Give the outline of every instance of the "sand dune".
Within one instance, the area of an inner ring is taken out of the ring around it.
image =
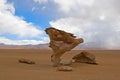
[[[75,63],[71,65],[74,68],[73,71],[69,72],[56,71],[56,68],[52,66],[50,59],[50,58],[52,51],[50,50],[23,50],[17,50],[1,49],[0,52],[0,80],[120,80],[120,51],[118,50],[113,50],[115,51],[109,50],[89,50],[89,52],[93,53],[96,57],[96,61],[100,64],[98,65],[93,65],[81,63]],[[61,58],[64,60],[72,59],[70,58],[75,55],[81,51],[78,50],[74,51],[68,52]],[[21,63],[17,62],[19,61],[17,60],[21,58],[24,58],[32,60],[36,62],[37,63],[32,65]]]

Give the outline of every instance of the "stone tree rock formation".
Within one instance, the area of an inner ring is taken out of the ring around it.
[[[83,39],[81,38],[76,39],[76,38],[77,37],[72,34],[61,30],[55,29],[57,28],[49,27],[51,28],[47,28],[45,31],[47,35],[48,33],[50,40],[49,46],[51,49],[52,47],[53,53],[51,56],[51,61],[53,62],[53,66],[57,66],[60,65],[60,61],[61,61],[60,57],[67,51],[69,51],[78,45],[78,44],[83,43]]]

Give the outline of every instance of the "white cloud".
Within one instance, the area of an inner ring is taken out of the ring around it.
[[[24,40],[24,38],[31,38],[38,37],[42,36],[43,32],[43,31],[37,28],[37,26],[36,26],[32,23],[29,22],[29,23],[24,20],[24,18],[17,16],[15,16],[15,9],[13,5],[13,3],[7,3],[7,0],[0,0],[0,35],[2,35],[4,36],[3,38],[2,36],[0,36],[0,43],[2,43],[10,45],[26,45],[31,44],[33,45],[46,43],[49,41],[47,41],[48,39],[44,37],[41,38],[41,40],[33,40],[35,39],[31,40]],[[9,38],[6,38],[5,36],[7,35],[4,34],[9,34],[17,37],[18,38],[23,40],[13,40]]]
[[[14,4],[7,3],[7,1],[5,0],[0,0],[0,34],[5,34],[5,33],[9,34],[16,35],[19,37],[35,37],[43,33],[42,32],[42,31],[36,28],[36,26],[29,22],[30,23],[27,22],[22,18],[14,15],[15,11],[15,9],[13,5]]]
[[[47,39],[43,39],[46,41],[40,40],[14,40],[8,39],[4,37],[0,37],[0,43],[3,43],[9,45],[33,45],[44,44],[48,42]]]
[[[36,10],[36,7],[32,7],[32,12]]]
[[[6,1],[7,0],[0,0],[0,13],[7,13],[14,14],[15,12],[15,10],[12,3],[11,4],[7,4]]]
[[[45,10],[47,8],[44,6],[40,9]]]
[[[60,15],[63,15],[64,17],[59,19],[55,21],[52,21],[50,22],[51,26],[73,33],[79,37],[83,37],[85,40],[84,44],[85,43],[93,42],[94,43],[99,43],[98,47],[102,45],[102,46],[107,48],[110,49],[120,49],[120,30],[120,23],[119,25],[120,17],[120,11],[119,7],[120,7],[118,3],[120,2],[119,0],[69,0],[71,1],[65,0],[54,0],[54,2],[58,4],[59,8],[57,9],[60,11]]]
[[[38,3],[42,4],[40,3],[45,3],[49,1],[47,0],[33,0],[34,2]]]
[[[73,10],[80,10],[80,7],[83,6],[91,6],[93,4],[94,0],[52,0],[56,3],[57,3],[61,11],[66,12],[64,13],[68,13]]]
[[[80,37],[81,36],[83,36],[79,34],[83,34],[83,32],[87,27],[88,29],[90,25],[91,27],[91,22],[86,21],[86,22],[81,19],[72,17],[67,17],[69,18],[62,18],[56,21],[51,21],[50,23],[52,27],[55,27],[59,29],[64,30],[68,32],[74,33],[76,35]]]
[[[48,0],[33,0],[35,4],[36,2],[37,4],[33,6],[31,10],[33,11],[31,12],[36,11],[45,10],[46,8],[46,3],[48,3]],[[42,7],[41,5],[42,3]],[[44,5],[43,6],[43,4],[44,4]],[[39,7],[39,5],[40,5],[40,6]],[[40,11],[40,13],[41,13],[41,12]]]

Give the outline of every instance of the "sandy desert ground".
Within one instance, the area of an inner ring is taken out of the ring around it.
[[[96,56],[96,60],[99,64],[100,65],[95,65],[80,63],[73,63],[71,66],[74,68],[73,71],[67,72],[60,71],[56,71],[56,68],[54,67],[52,67],[52,62],[51,64],[50,58],[52,51],[50,50],[44,50],[34,49],[28,50],[30,49],[22,50],[17,50],[1,49],[0,52],[0,80],[120,80],[120,50],[90,50],[88,51]],[[67,52],[62,58],[63,60],[67,60],[71,59],[71,57],[81,52],[81,50],[72,50],[74,51]],[[32,60],[36,62],[37,63],[32,65],[21,63],[17,62],[19,61],[17,60],[21,58],[24,58]]]

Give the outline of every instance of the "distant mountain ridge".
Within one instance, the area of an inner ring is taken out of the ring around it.
[[[0,44],[0,49],[50,49],[48,46],[48,44],[44,44],[34,45],[8,45],[1,43]]]
[[[52,49],[50,48],[49,48],[49,44],[45,44],[31,45],[7,45],[3,43],[0,43],[0,49]],[[105,49],[103,46],[97,43],[89,42],[90,43],[86,43],[80,44],[76,47],[73,49]],[[98,47],[98,45],[99,45],[99,46]]]

